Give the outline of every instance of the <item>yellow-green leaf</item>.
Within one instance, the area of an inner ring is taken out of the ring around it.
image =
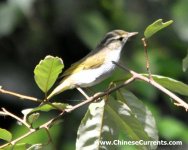
[[[147,39],[154,35],[155,33],[168,26],[173,23],[173,20],[168,21],[163,23],[162,21],[164,20],[161,19],[159,19],[147,27],[145,31],[144,32],[145,39],[146,37]]]
[[[12,134],[7,130],[0,128],[0,139],[7,141],[9,141],[9,143],[12,139]]]
[[[39,64],[35,67],[34,71],[34,75],[35,81],[40,89],[45,93],[47,93],[50,88],[52,87],[56,80],[58,76],[62,71],[63,67],[64,67],[62,59],[58,57],[54,57],[49,55],[45,57],[43,61],[42,59]]]
[[[39,113],[40,111],[45,112],[47,112],[55,109],[59,109],[63,111],[64,110],[67,108],[71,108],[72,106],[68,104],[64,103],[60,103],[54,102],[55,103],[47,104],[46,104],[33,108],[26,109],[22,110],[22,112],[24,115],[24,120],[28,120],[26,121],[31,124],[32,123],[37,120],[40,114]]]

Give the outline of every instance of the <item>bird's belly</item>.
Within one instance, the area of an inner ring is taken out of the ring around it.
[[[112,61],[118,62],[120,57],[121,49],[118,49],[114,51],[111,51],[108,55],[104,64],[97,68],[87,69],[89,70],[83,70],[79,72],[72,75],[71,76],[72,81],[73,79],[73,83],[77,83],[75,84],[81,87],[89,87],[94,85],[102,81],[110,76],[115,67],[115,65]]]
[[[98,68],[86,70],[84,70],[71,76],[72,80],[74,80],[76,84],[77,85],[81,87],[89,87],[94,85],[102,81],[110,76],[115,67],[115,65],[111,62],[104,64]]]

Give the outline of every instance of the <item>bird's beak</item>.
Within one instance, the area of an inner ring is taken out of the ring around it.
[[[128,35],[128,37],[131,37],[139,33],[137,32],[129,32]]]

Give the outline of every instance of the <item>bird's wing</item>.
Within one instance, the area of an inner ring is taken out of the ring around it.
[[[63,73],[62,77],[64,76],[68,76],[74,73],[76,73],[82,70],[84,70],[96,68],[102,65],[105,60],[105,57],[101,57],[100,53],[99,55],[100,52],[96,54],[92,54],[92,53],[88,55],[79,61],[78,61],[70,66],[70,68],[69,68]],[[99,56],[100,54],[100,58]]]

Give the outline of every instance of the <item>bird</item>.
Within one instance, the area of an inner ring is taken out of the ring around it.
[[[120,59],[121,52],[125,43],[126,43],[129,38],[139,33],[137,32],[128,32],[123,30],[117,29],[109,32],[108,32],[94,50],[93,50],[87,55],[80,60],[70,66],[62,75],[63,78],[59,85],[47,96],[47,100],[51,99],[54,96],[66,90],[77,88],[81,88],[90,87],[95,85],[101,82],[110,76],[115,68],[116,65],[112,62],[118,62]]]

